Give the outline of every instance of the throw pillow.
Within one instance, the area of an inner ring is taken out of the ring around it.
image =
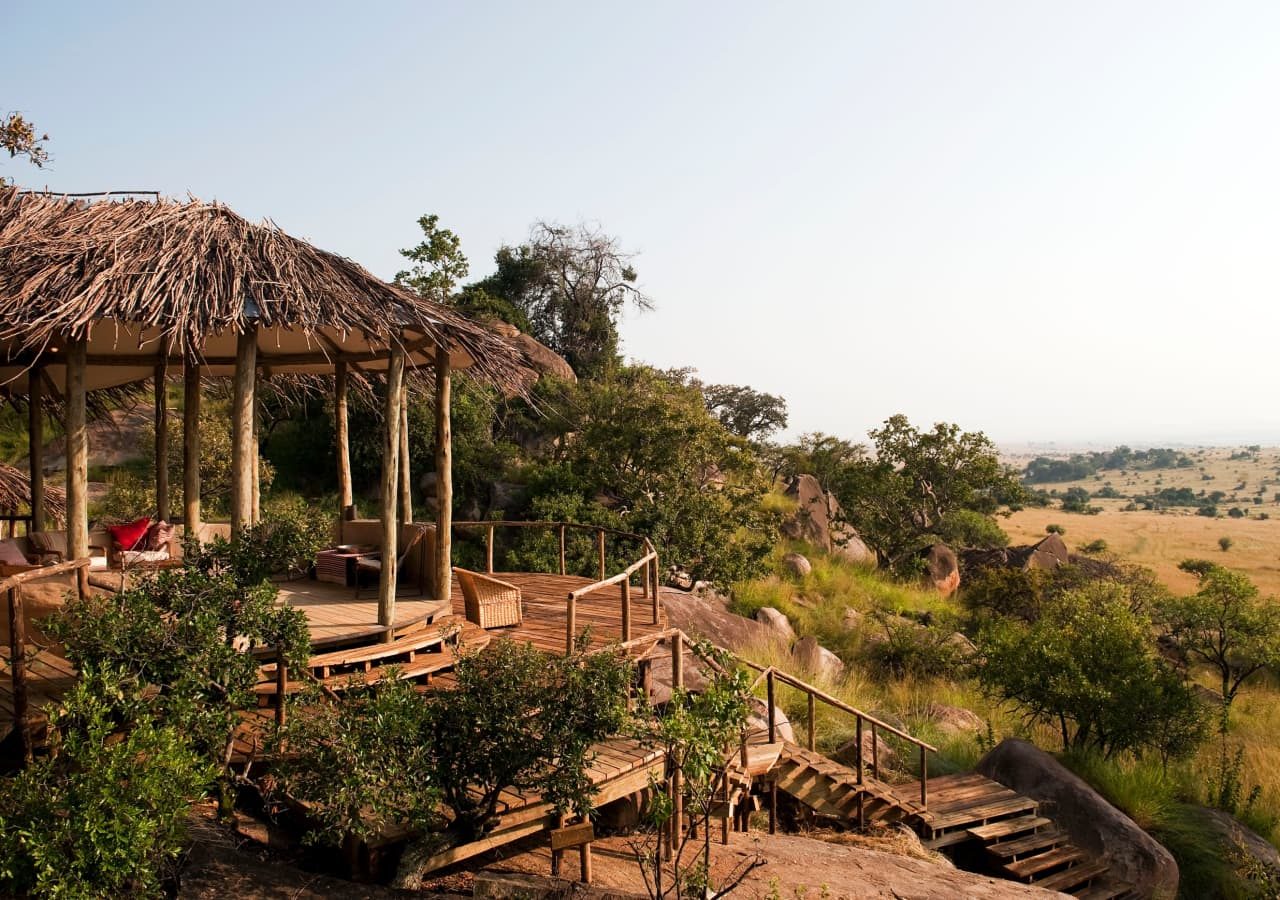
[[[140,549],[138,545],[144,542],[151,523],[150,517],[142,517],[129,524],[123,525],[109,526],[107,530],[111,535],[113,541],[118,549],[125,551]]]
[[[147,532],[145,549],[149,551],[168,551],[170,542],[175,538],[175,526],[162,520],[151,525]]]
[[[21,566],[30,564],[15,541],[11,539],[0,540],[0,564]]]

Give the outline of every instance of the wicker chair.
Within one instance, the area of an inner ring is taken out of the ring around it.
[[[487,575],[456,567],[452,570],[457,577],[463,594],[466,619],[486,629],[517,625],[522,622],[522,599],[519,587]]]
[[[355,582],[355,598],[359,600],[361,587],[361,576],[368,573],[380,579],[382,566],[382,550],[361,557],[356,561]],[[428,529],[419,525],[408,524],[403,527],[412,530],[412,535],[399,555],[397,561],[397,571],[409,574],[406,570],[406,563],[411,553],[423,539]],[[419,596],[426,594],[426,579],[424,566],[420,564],[417,573],[411,576],[416,583],[417,592]]]

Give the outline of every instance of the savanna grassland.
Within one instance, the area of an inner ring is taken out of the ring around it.
[[[1176,568],[1184,558],[1206,558],[1247,574],[1264,594],[1280,594],[1280,448],[1262,448],[1254,452],[1238,447],[1185,450],[1193,465],[1176,468],[1105,470],[1085,478],[1033,485],[1038,489],[1061,495],[1071,488],[1082,488],[1092,495],[1087,504],[1100,510],[1095,514],[1065,512],[1056,501],[1047,507],[1029,507],[999,521],[1014,544],[1034,542],[1044,536],[1046,527],[1055,524],[1063,527],[1068,545],[1076,549],[1098,540],[1105,541],[1107,552],[1154,570],[1162,581],[1175,591],[1188,592],[1195,590],[1195,577]],[[1198,515],[1195,507],[1175,506],[1144,510],[1135,500],[1170,488],[1223,493],[1216,518]],[[1109,498],[1095,496],[1109,487],[1122,496]],[[1230,538],[1230,549],[1222,551],[1219,540]],[[1006,459],[1021,468],[1027,458]],[[1245,514],[1236,519],[1228,513],[1233,507]]]

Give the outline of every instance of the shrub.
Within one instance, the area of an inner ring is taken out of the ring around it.
[[[1108,548],[1107,542],[1103,539],[1096,539],[1083,545],[1079,548],[1082,553],[1089,554],[1097,554],[1106,552]]]
[[[0,892],[69,898],[96,898],[106,896],[160,896],[167,867],[177,857],[184,843],[184,825],[190,804],[202,794],[213,776],[212,768],[189,746],[180,728],[162,723],[142,698],[137,683],[113,671],[86,669],[51,717],[50,755],[39,759],[14,778],[0,780]]]
[[[1234,544],[1234,540],[1228,536],[1223,536],[1218,539],[1218,544],[1222,552],[1228,552]]]
[[[991,516],[969,509],[957,509],[949,512],[943,517],[937,531],[937,537],[943,542],[953,546],[983,548],[995,548],[1004,547],[1009,544],[1009,536]]]
[[[943,676],[959,677],[966,667],[969,654],[963,641],[955,639],[955,631],[934,625],[924,626],[904,618],[879,612],[874,617],[882,630],[885,639],[869,643],[867,654],[880,675],[886,678],[901,678],[909,676],[928,678]]]
[[[1065,527],[1055,523],[1046,525],[1045,530],[1047,534],[1052,534],[1065,535],[1066,531]]]
[[[1006,620],[989,624],[980,635],[979,652],[985,663],[977,670],[985,690],[1017,707],[1029,721],[1059,727],[1064,748],[1093,749],[1108,756],[1128,750],[1155,750],[1168,759],[1188,755],[1204,737],[1204,715],[1197,697],[1172,668],[1155,654],[1150,636],[1151,620],[1133,610],[1121,585],[1098,582],[1044,601],[1039,620],[1029,625]]]

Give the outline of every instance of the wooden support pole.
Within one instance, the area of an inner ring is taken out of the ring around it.
[[[402,521],[408,523],[414,521],[412,497],[411,466],[409,446],[408,399],[407,378],[403,384],[400,404],[399,437],[400,474],[399,481],[400,504]]]
[[[154,384],[154,439],[156,510],[157,520],[167,522],[170,518],[170,501],[168,461],[169,441],[167,391],[167,354],[164,360],[155,366],[153,378]]]
[[[863,729],[863,719],[859,714],[856,718],[855,743],[856,741],[855,754],[857,773],[857,784],[862,785],[864,781]]]
[[[599,563],[599,580],[606,580],[606,552],[605,533],[603,529],[597,529],[597,539]]]
[[[434,579],[437,600],[448,600],[451,595],[452,573],[451,558],[453,484],[452,478],[451,393],[451,363],[447,347],[437,347],[435,356],[436,474],[437,519],[436,528],[436,571]]]
[[[568,595],[566,611],[566,655],[572,652],[576,636],[576,597],[571,591]]]
[[[349,520],[355,517],[349,437],[348,388],[348,362],[338,361],[335,366],[334,408],[335,422],[335,434],[338,474],[339,512],[341,520]]]
[[[24,765],[30,764],[32,757],[25,648],[25,622],[22,606],[21,586],[14,586],[8,590],[8,602],[10,645],[10,672],[12,683],[12,703],[15,728]]]
[[[815,751],[816,747],[816,698],[811,692],[807,694],[808,708],[808,725],[807,748],[811,751]]]
[[[288,670],[284,652],[281,647],[277,650],[276,665],[276,694],[277,704],[275,712],[276,725],[282,728],[286,720],[286,703],[288,687]]]
[[[553,849],[551,853],[551,857],[550,864],[552,877],[558,877],[560,873],[563,850]],[[567,825],[568,817],[564,815],[560,815],[557,820],[557,828],[562,829]]]
[[[254,398],[252,406],[252,459],[253,475],[251,483],[252,493],[252,509],[251,520],[254,525],[260,524],[261,518],[261,493],[262,467],[260,451],[261,444],[260,440],[261,412],[255,385]]]
[[[641,568],[641,576],[642,598],[646,600],[650,598],[651,572],[651,567],[649,563],[645,563]]]
[[[32,368],[28,374],[29,387],[28,400],[28,440],[32,522],[29,531],[44,531],[45,511],[43,456],[43,388],[44,369]]]
[[[492,524],[487,527],[486,542],[486,572],[493,575],[494,569],[494,546],[495,528]]]
[[[671,777],[671,800],[672,804],[671,831],[671,846],[674,853],[678,848],[683,829],[683,795],[682,774],[678,767]],[[672,691],[684,689],[684,635],[678,631],[672,635],[671,647],[672,659]]]
[[[592,881],[592,857],[591,845],[589,842],[581,845],[579,849],[580,857],[580,880],[584,883],[589,885]]]
[[[384,449],[381,478],[381,562],[378,601],[378,623],[385,628],[382,639],[389,643],[394,637],[394,627],[397,578],[397,562],[399,550],[399,528],[397,519],[400,435],[400,405],[403,394],[402,387],[405,365],[404,350],[396,343],[390,354],[386,376],[386,391],[384,411]]]
[[[566,526],[560,525],[558,530],[559,534],[559,559],[560,575],[565,576],[567,572],[566,547]]]
[[[878,738],[876,725],[874,721],[871,724],[871,735],[872,777],[878,780],[880,776],[878,760]]]
[[[232,422],[232,470],[231,533],[233,540],[241,536],[251,526],[253,519],[253,496],[257,465],[254,426],[257,358],[257,332],[255,323],[237,336],[237,351],[233,385]]]
[[[184,366],[184,422],[183,426],[184,508],[184,525],[187,535],[194,540],[198,538],[201,515],[200,491],[201,485],[200,459],[201,453],[200,416],[202,399],[199,364],[188,359]]]
[[[86,380],[86,341],[81,338],[68,340],[66,344],[66,384],[65,388],[67,548],[69,559],[80,559],[89,557],[88,538],[88,501],[87,478],[88,449],[87,436]]]
[[[624,579],[620,584],[621,616],[622,638],[623,642],[631,640],[632,634],[630,591],[630,587],[629,580]]]
[[[776,780],[771,780],[769,784],[769,821],[768,828],[771,835],[776,833],[777,823],[777,785]]]
[[[671,647],[672,661],[672,684],[674,689],[683,689],[684,685],[683,668],[684,646],[683,634],[677,631],[672,637]]]

